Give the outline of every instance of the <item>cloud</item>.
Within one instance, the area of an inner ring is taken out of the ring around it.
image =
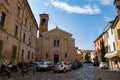
[[[114,0],[84,0],[86,1],[93,2],[99,4],[99,3],[106,6],[111,5],[113,5]]]
[[[99,0],[103,3],[101,4],[108,5],[113,5],[113,1],[115,0]]]
[[[112,20],[113,19],[107,16],[103,16],[103,18],[104,18],[106,22],[108,22]]]
[[[45,6],[48,6],[49,4],[50,3],[44,2]]]
[[[57,0],[49,0],[49,1],[53,6],[61,9],[67,12],[71,13],[84,14],[91,14],[89,15],[94,14],[100,14],[101,13],[100,9],[96,6],[85,5],[84,7],[76,6],[72,6],[67,3],[62,2]]]

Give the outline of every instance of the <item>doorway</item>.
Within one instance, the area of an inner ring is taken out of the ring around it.
[[[59,62],[59,54],[54,54],[54,63]]]

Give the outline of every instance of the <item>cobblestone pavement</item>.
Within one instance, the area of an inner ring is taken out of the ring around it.
[[[53,71],[45,72],[37,72],[34,76],[32,73],[28,73],[28,75],[26,75],[23,77],[18,77],[18,73],[13,73],[11,74],[11,78],[9,79],[6,78],[6,76],[0,77],[0,80],[120,80],[120,72],[115,71],[111,71],[107,69],[101,69],[97,67],[93,67],[92,64],[84,64],[83,67],[76,70],[74,70],[64,73],[54,73]]]

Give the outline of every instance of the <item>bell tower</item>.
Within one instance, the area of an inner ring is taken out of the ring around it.
[[[40,31],[41,33],[44,32],[48,31],[48,25],[49,15],[47,14],[40,14],[40,24],[39,28],[40,26]]]

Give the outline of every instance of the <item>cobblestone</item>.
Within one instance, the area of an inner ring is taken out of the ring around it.
[[[111,71],[107,69],[101,69],[97,67],[93,67],[92,64],[84,64],[83,67],[76,70],[74,70],[64,73],[54,73],[53,71],[45,72],[38,72],[34,75],[31,73],[29,73],[23,77],[18,77],[18,75],[17,77],[18,73],[12,73],[11,78],[9,80],[120,80],[120,72],[115,71]],[[8,80],[6,77],[5,75],[4,77],[0,77],[0,80]]]

